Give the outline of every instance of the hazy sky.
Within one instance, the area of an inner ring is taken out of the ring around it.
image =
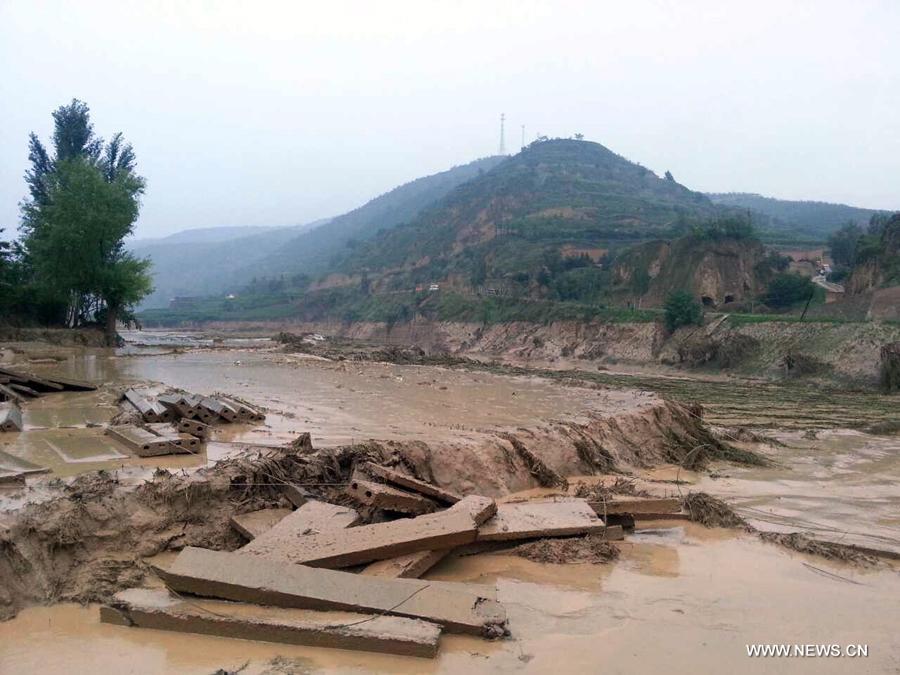
[[[660,173],[669,168],[680,183],[703,191],[751,191],[781,197],[838,201],[873,207],[900,209],[900,4],[899,0],[825,2],[555,1],[273,2],[125,2],[0,0],[0,227],[17,227],[29,130],[49,138],[52,109],[76,96],[89,103],[101,136],[121,130],[133,144],[148,185],[137,234],[146,238],[197,226],[294,224],[341,213],[402,182],[498,151],[498,114],[507,113],[507,147],[518,150],[522,123],[528,136],[582,134]]]

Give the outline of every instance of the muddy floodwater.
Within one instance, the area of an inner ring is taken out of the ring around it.
[[[468,636],[444,636],[438,658],[431,660],[271,644],[99,624],[97,607],[62,606],[28,609],[15,619],[0,625],[0,673],[211,673],[219,668],[264,674],[274,659],[283,669],[269,672],[408,673],[465,673],[522,672],[545,673],[605,672],[618,673],[651,672],[683,673],[714,672],[724,664],[734,673],[888,673],[900,668],[900,640],[895,627],[900,624],[900,577],[895,570],[866,571],[791,553],[748,536],[693,526],[648,523],[621,545],[622,557],[612,565],[537,563],[506,555],[484,555],[448,559],[428,574],[428,578],[498,584],[499,598],[508,610],[513,639],[491,643]],[[746,645],[758,643],[869,645],[868,658],[790,659],[754,659],[746,656]]]
[[[365,362],[331,361],[276,351],[266,340],[233,340],[226,344],[202,337],[143,333],[140,341],[114,353],[98,350],[64,351],[30,368],[106,383],[99,391],[52,394],[25,404],[23,432],[0,436],[0,451],[42,466],[63,477],[97,469],[117,470],[124,476],[162,466],[172,469],[202,466],[255,445],[280,445],[309,430],[317,446],[340,445],[369,439],[473,442],[483,434],[549,420],[578,420],[591,411],[610,415],[640,407],[649,396],[642,388],[709,405],[713,424],[750,426],[777,441],[759,449],[775,461],[768,467],[715,466],[699,474],[668,465],[635,473],[641,485],[668,496],[699,489],[727,499],[752,525],[764,530],[802,532],[831,541],[856,544],[900,554],[900,438],[844,428],[891,416],[889,401],[873,398],[871,405],[834,395],[814,410],[796,387],[671,377],[607,375],[581,385],[552,377]],[[444,636],[438,657],[432,660],[262,643],[100,624],[97,606],[30,607],[0,626],[0,673],[212,673],[221,668],[242,673],[558,673],[583,672],[900,673],[900,563],[887,559],[866,568],[795,553],[750,534],[673,521],[639,523],[638,530],[620,543],[621,557],[611,564],[547,564],[500,553],[448,557],[426,575],[428,579],[497,584],[499,597],[509,613],[512,639],[493,642],[455,635]],[[117,411],[116,387],[136,386],[155,394],[171,386],[203,394],[227,391],[269,409],[264,426],[222,425],[200,455],[140,460],[104,435],[102,428]],[[759,643],[833,645],[868,648],[868,657],[750,658],[746,646]],[[0,490],[0,511],[28,501],[28,491],[9,498]],[[786,420],[792,405],[805,410],[805,417]],[[525,496],[553,491],[539,488]]]

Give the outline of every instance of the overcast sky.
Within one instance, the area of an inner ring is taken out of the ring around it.
[[[393,2],[125,2],[0,0],[0,227],[17,227],[29,130],[49,138],[52,110],[76,96],[90,104],[97,131],[106,138],[120,129],[133,144],[148,188],[137,230],[138,237],[158,236],[188,228],[227,225],[288,225],[339,214],[399,184],[498,151],[500,112],[507,113],[507,148],[518,150],[522,123],[529,141],[538,133],[563,137],[578,132],[661,174],[668,168],[680,183],[704,191],[749,191],[786,198],[834,201],[900,210],[900,1],[694,2],[435,1]]]

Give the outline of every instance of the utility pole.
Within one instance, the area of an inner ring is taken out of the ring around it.
[[[505,114],[501,112],[500,121],[500,134],[499,155],[504,156],[506,155],[505,138]]]

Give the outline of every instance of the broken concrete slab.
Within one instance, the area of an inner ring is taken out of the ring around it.
[[[150,432],[166,440],[176,447],[181,448],[192,453],[200,452],[200,440],[194,436],[189,434],[179,432],[174,426],[164,423],[150,423],[145,426]]]
[[[156,402],[151,402],[133,389],[129,389],[124,392],[124,396],[138,411],[145,422],[154,423],[171,421],[173,417],[172,413],[161,404]]]
[[[31,462],[0,450],[0,471],[25,475],[47,473],[50,469]]]
[[[20,409],[13,403],[8,403],[0,407],[0,432],[14,432],[21,431],[23,427],[22,415]]]
[[[241,400],[232,396],[226,396],[218,393],[215,398],[235,411],[239,419],[243,421],[254,422],[261,422],[265,420],[265,416],[260,410]]]
[[[14,403],[19,403],[23,402],[27,399],[25,395],[12,389],[9,385],[4,384],[0,384],[0,399]]]
[[[423,580],[380,578],[286,563],[259,557],[187,547],[177,557],[168,570],[155,569],[167,586],[177,592],[282,607],[380,613],[426,620],[440,625],[449,631],[500,638],[506,631],[506,613],[502,605],[475,592],[466,593],[460,583],[449,587]]]
[[[392,484],[418,493],[444,504],[452,505],[461,500],[461,496],[426,482],[407,475],[396,470],[371,463],[366,463],[362,468],[363,472],[374,478],[380,479]]]
[[[591,533],[603,533],[606,527],[585,499],[573,499],[573,500],[535,501],[499,504],[494,517],[479,528],[477,537],[478,541],[493,541],[566,536]]]
[[[233,422],[238,421],[237,413],[232,409],[216,399],[207,397],[200,400],[200,407],[206,410],[216,416],[229,422]]]
[[[466,498],[446,511],[413,518],[409,518],[292,538],[278,546],[267,547],[262,551],[258,539],[241,549],[241,553],[263,554],[268,558],[319,567],[341,568],[391,558],[419,551],[451,548],[475,541],[479,518],[485,517],[494,501],[488,499],[477,508]]]
[[[282,493],[296,508],[300,508],[304,504],[311,498],[311,493],[299,486],[285,483],[282,487]]]
[[[177,424],[177,428],[180,432],[189,434],[204,441],[208,440],[211,434],[211,427],[205,423],[186,417],[182,417]]]
[[[314,500],[308,500],[296,510],[287,515],[267,530],[255,536],[251,542],[240,549],[239,553],[257,555],[279,559],[284,552],[289,551],[310,536],[351,527],[360,521],[360,516],[354,509]]]
[[[124,425],[124,426],[107,427],[106,434],[122,443],[140,457],[150,457],[171,454],[189,454],[190,450],[176,446],[164,437],[159,436],[139,427]]]
[[[630,496],[615,496],[605,501],[590,501],[589,504],[598,515],[611,514],[664,513],[676,513],[681,511],[681,501],[677,498],[637,497]]]
[[[100,607],[100,622],[111,624],[299,645],[368,651],[397,655],[433,658],[437,653],[441,628],[434,623],[395,616],[366,615],[241,605],[218,601],[207,601],[202,605],[184,601],[161,589],[131,589],[116,594],[109,606]]]
[[[419,578],[447,555],[451,549],[439,549],[422,551],[374,562],[365,567],[359,574],[391,578],[408,578],[415,579]]]
[[[363,480],[353,479],[345,490],[347,494],[361,504],[391,511],[416,515],[434,512],[437,508],[436,503],[422,496],[394,488],[383,484]]]
[[[248,539],[251,540],[268,531],[283,519],[293,513],[292,509],[280,508],[268,508],[232,516],[230,520],[231,527]]]

